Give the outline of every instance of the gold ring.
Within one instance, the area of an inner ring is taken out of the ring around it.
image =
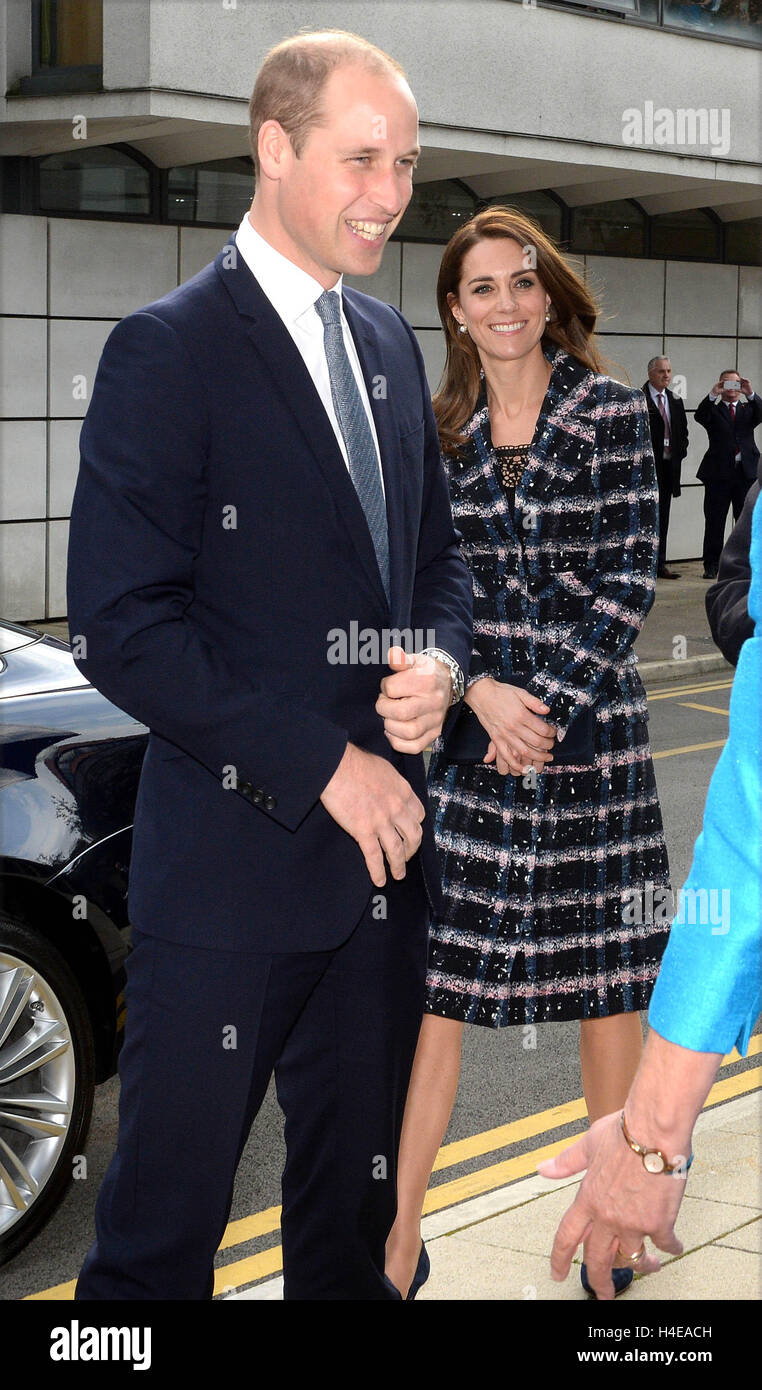
[[[639,1249],[634,1254],[628,1255],[622,1249],[621,1245],[618,1245],[618,1253],[623,1256],[623,1258],[634,1265],[636,1265],[642,1259],[646,1252],[645,1241],[644,1239]]]

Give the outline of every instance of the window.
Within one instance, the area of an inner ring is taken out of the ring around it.
[[[663,0],[663,22],[665,26],[685,29],[723,39],[738,39],[758,43],[762,42],[762,5],[759,0],[702,0]]]
[[[726,246],[725,260],[731,263],[754,265],[762,265],[762,218],[751,218],[725,224]]]
[[[595,18],[640,25],[653,24],[668,30],[688,31],[700,37],[756,46],[762,45],[762,0],[534,0],[544,7],[570,10],[578,14]]]
[[[544,231],[559,243],[564,235],[563,220],[563,205],[548,193],[538,190],[524,193],[509,193],[502,196],[490,197],[483,206],[503,205],[516,208],[538,222]]]
[[[149,217],[151,210],[151,175],[149,169],[122,150],[108,146],[76,149],[47,156],[38,161],[39,197],[39,211],[43,213],[76,214],[105,214]]]
[[[642,256],[646,254],[646,216],[636,204],[628,199],[601,203],[572,209],[571,220],[571,250],[581,253],[600,254],[616,256]]]
[[[32,0],[32,75],[19,78],[19,90],[22,95],[37,94],[55,91],[76,91],[102,89],[103,39],[102,0]]]
[[[168,221],[211,223],[237,227],[250,205],[254,191],[254,173],[253,164],[249,155],[176,167],[167,170],[167,217]]]
[[[660,214],[651,218],[651,256],[686,260],[721,260],[721,227],[714,215],[701,209]]]
[[[606,10],[621,13],[628,13],[634,15],[638,15],[640,8],[640,0],[567,0],[570,4],[596,10]]]
[[[413,195],[393,238],[442,242],[447,243],[458,227],[468,220],[476,210],[477,198],[467,187],[456,180],[423,183],[414,188]]]

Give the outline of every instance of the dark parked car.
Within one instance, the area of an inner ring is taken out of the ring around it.
[[[14,624],[0,623],[0,1128],[0,1264],[12,1257],[36,1234],[61,1201],[88,1135],[95,1085],[114,1074],[124,1025],[124,962],[128,949],[127,884],[134,805],[148,731],[89,685],[77,669],[66,642]]]

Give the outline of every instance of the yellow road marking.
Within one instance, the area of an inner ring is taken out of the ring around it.
[[[76,1279],[60,1284],[39,1292],[25,1296],[24,1301],[58,1301],[73,1300],[76,1283]]]
[[[682,701],[678,703],[683,707],[696,710],[718,714],[722,714],[727,718],[729,714],[729,710],[725,708],[717,707],[689,701]]]
[[[469,1158],[506,1147],[510,1143],[566,1125],[587,1115],[584,1099],[580,1098],[442,1147],[434,1166],[434,1171],[457,1165]],[[542,1147],[478,1170],[474,1173],[429,1189],[424,1206],[425,1213],[438,1210],[531,1174],[539,1161],[560,1151],[575,1140],[575,1136],[567,1136]],[[215,1295],[233,1287],[237,1289],[280,1271],[282,1267],[282,1247],[277,1246],[221,1267],[215,1273]],[[258,1213],[229,1223],[219,1249],[225,1249],[279,1229],[281,1207],[273,1206]],[[762,1084],[762,1067],[756,1067],[716,1082],[705,1102],[705,1109],[756,1088]],[[74,1299],[75,1279],[27,1296],[24,1301],[44,1300],[61,1301]],[[746,1058],[762,1053],[762,1034],[756,1034],[750,1040]],[[722,1061],[721,1068],[733,1065],[742,1059],[734,1048]]]
[[[278,1245],[253,1256],[221,1267],[215,1271],[214,1290],[215,1295],[234,1288],[238,1290],[247,1284],[282,1271],[282,1247]]]
[[[280,1224],[281,1206],[273,1206],[253,1215],[229,1222],[219,1248],[223,1249],[244,1243],[252,1239],[278,1229]]]
[[[651,753],[654,760],[678,755],[690,753],[723,747],[727,741],[726,739],[719,740],[691,745]]]
[[[584,1098],[575,1100],[461,1140],[444,1145],[440,1149],[432,1171],[438,1171],[458,1164],[474,1157],[500,1149],[534,1135],[545,1133],[586,1116],[587,1112]],[[746,1059],[759,1054],[762,1049],[762,1032],[750,1038]],[[722,1061],[721,1069],[743,1060],[734,1048]]]
[[[762,1067],[755,1067],[733,1076],[719,1081],[712,1087],[704,1108],[708,1108],[725,1100],[756,1089],[762,1082]]]
[[[438,1171],[458,1164],[468,1159],[506,1147],[510,1144],[551,1130],[585,1117],[587,1113],[584,1098],[569,1102],[470,1137],[444,1145],[439,1150],[433,1171]]]
[[[723,689],[729,689],[732,685],[732,679],[714,682],[690,685],[686,683],[655,692],[651,694],[647,693],[648,704],[655,701],[673,698],[683,695],[702,693]]]

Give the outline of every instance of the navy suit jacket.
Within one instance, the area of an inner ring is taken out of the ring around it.
[[[424,758],[393,751],[375,708],[381,677],[390,673],[383,641],[379,660],[332,663],[336,629],[359,632],[359,655],[376,655],[363,644],[362,630],[410,629],[452,654],[467,674],[472,644],[472,584],[459,550],[421,352],[410,326],[396,309],[346,287],[343,302],[367,384],[380,445],[390,537],[391,609],[387,603],[367,523],[327,414],[296,345],[230,238],[211,264],[178,288],[119,321],[106,341],[80,438],[80,467],[72,511],[68,564],[69,628],[78,668],[101,692],[151,729],[137,796],[129,886],[130,919],[144,931],[188,944],[283,951],[330,949],[348,936],[375,892],[360,847],[318,800],[350,741],[391,761],[427,806]],[[420,856],[432,907],[443,906],[430,814],[426,814]]]
[[[750,401],[737,403],[734,422],[729,408],[724,401],[710,402],[707,394],[694,413],[695,418],[708,432],[708,448],[697,471],[697,477],[703,482],[731,480],[735,471],[735,453],[740,451],[741,459],[738,467],[750,482],[756,478],[760,454],[754,438],[754,430],[762,419],[762,404],[756,392]]]

